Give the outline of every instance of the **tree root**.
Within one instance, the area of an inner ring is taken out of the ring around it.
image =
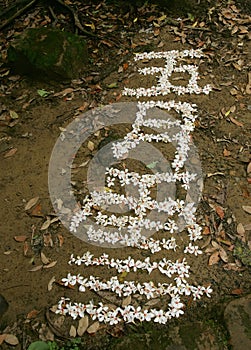
[[[25,11],[38,2],[38,0],[20,0],[13,5],[8,8],[1,13],[0,14],[0,18],[5,18],[7,17],[0,26],[0,30],[1,30],[8,25],[15,19],[25,12]],[[49,8],[55,21],[55,15],[51,8],[52,2],[56,3],[65,8],[70,12],[74,20],[74,23],[76,27],[77,28],[84,34],[88,36],[95,37],[97,38],[97,35],[84,29],[80,22],[80,21],[76,12],[73,8],[66,4],[61,0],[52,0],[54,1],[50,1],[50,5]]]

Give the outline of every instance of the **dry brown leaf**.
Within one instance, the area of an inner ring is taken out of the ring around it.
[[[225,157],[227,157],[231,155],[231,152],[225,148],[223,151],[224,158]]]
[[[234,124],[240,127],[243,127],[243,123],[240,122],[234,118],[230,116],[229,117],[229,118],[233,124]]]
[[[15,346],[19,344],[19,340],[18,339],[15,335],[11,334],[6,334],[6,336],[4,340],[7,344],[14,346]]]
[[[5,339],[7,334],[0,334],[0,346],[4,341]]]
[[[88,142],[87,146],[90,151],[93,151],[95,147],[95,145],[92,141],[88,141]]]
[[[50,261],[45,255],[42,251],[40,255],[41,256],[41,260],[44,265],[48,265]]]
[[[57,261],[52,261],[52,262],[48,264],[43,266],[43,268],[47,268],[45,269],[50,268],[51,268],[55,266],[57,263]]]
[[[248,72],[248,82],[246,86],[246,92],[247,94],[251,94],[251,72]]]
[[[18,236],[14,236],[14,240],[17,242],[24,242],[27,238],[27,236],[25,235],[22,235]]]
[[[52,248],[53,244],[53,241],[51,235],[51,233],[43,233],[43,236],[44,246],[51,246]]]
[[[6,251],[2,254],[6,255],[10,255],[13,251],[11,250],[7,250],[9,251]]]
[[[8,158],[13,156],[17,152],[17,148],[13,148],[9,150],[9,151],[4,154],[4,158]]]
[[[52,290],[53,286],[53,284],[56,280],[55,276],[53,276],[48,283],[47,290],[50,291]]]
[[[210,228],[207,226],[205,226],[202,233],[204,235],[208,235],[212,232],[210,232]]]
[[[80,336],[80,337],[84,334],[87,329],[89,325],[89,319],[87,315],[84,316],[84,317],[79,320],[77,331],[78,336]]]
[[[42,217],[44,216],[41,210],[42,210],[41,205],[42,204],[37,204],[32,211],[30,215],[33,216],[38,217]]]
[[[42,225],[40,229],[41,230],[45,230],[50,226],[51,222],[50,218],[47,218],[47,219]]]
[[[39,196],[38,196],[36,197],[35,197],[29,200],[25,206],[25,211],[29,210],[30,209],[35,205],[36,205],[39,199]]]
[[[36,266],[30,269],[29,271],[31,272],[35,272],[41,270],[43,267],[43,265],[39,265],[37,266]]]
[[[221,219],[225,218],[224,217],[224,211],[222,207],[220,206],[216,206],[215,209],[216,212]]]
[[[242,223],[239,223],[237,226],[237,233],[242,236],[245,234],[245,229]]]
[[[231,293],[233,295],[239,295],[243,294],[243,289],[239,288],[232,290]]]
[[[246,213],[251,214],[251,206],[242,206],[242,208]]]
[[[214,248],[218,249],[222,248],[221,247],[217,242],[213,241],[211,243]]]
[[[59,247],[62,247],[64,240],[63,236],[61,234],[57,234],[57,236],[59,243]]]
[[[155,305],[160,302],[160,298],[157,298],[149,300],[146,304],[145,302],[145,306],[150,307]]]
[[[219,251],[220,258],[226,263],[228,262],[228,257],[226,252],[221,246],[221,249]]]
[[[71,337],[75,338],[77,334],[77,332],[75,326],[71,325],[69,333],[70,337]]]
[[[223,269],[224,267],[224,271],[225,270],[240,271],[242,269],[235,263],[226,263],[228,264],[224,265]]]
[[[208,263],[209,266],[211,266],[218,263],[220,259],[219,252],[220,251],[217,251],[213,253],[210,257]]]
[[[28,319],[32,319],[36,318],[40,311],[39,311],[35,309],[31,311],[27,314],[26,318]]]
[[[131,305],[131,301],[132,299],[130,294],[128,297],[127,295],[127,297],[123,299],[122,303],[122,307],[125,307],[129,305],[130,303]]]
[[[97,320],[96,322],[94,322],[91,326],[87,328],[87,332],[88,334],[92,334],[97,332],[100,326],[100,324]]]
[[[56,93],[53,95],[54,97],[61,96],[63,97],[67,95],[68,94],[72,93],[74,90],[73,88],[67,88],[63,90],[63,91]]]
[[[29,245],[27,241],[25,241],[23,246],[23,250],[24,256],[27,256],[29,249]]]
[[[251,174],[251,162],[250,162],[247,167],[247,173],[248,175]]]

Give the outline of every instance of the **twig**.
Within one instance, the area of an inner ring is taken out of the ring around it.
[[[38,1],[36,0],[31,0],[30,2],[23,7],[21,9],[17,10],[17,12],[4,21],[3,24],[0,25],[0,30],[1,30],[10,23],[16,18],[22,14],[24,12],[30,7],[36,3]]]
[[[89,36],[96,37],[97,37],[97,35],[88,31],[83,28],[80,22],[77,13],[74,11],[75,10],[66,4],[61,0],[54,0],[57,2],[62,6],[66,8],[66,9],[70,11],[73,16],[75,24],[75,25],[80,31]]]
[[[54,22],[52,24],[53,27],[55,27],[56,23],[57,25],[58,19],[55,14],[51,6],[49,6],[49,9],[54,20]]]

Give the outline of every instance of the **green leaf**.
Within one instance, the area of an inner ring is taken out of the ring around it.
[[[38,89],[37,92],[41,97],[46,97],[51,93],[43,89]]]
[[[147,168],[151,169],[155,168],[158,163],[158,161],[155,161],[147,165]]]
[[[113,89],[111,88],[117,88],[118,86],[117,82],[113,82],[115,83],[112,83],[108,85],[107,84],[107,88]]]
[[[28,350],[49,350],[49,346],[46,342],[42,341],[38,341],[34,342],[31,344],[30,345],[28,348]]]

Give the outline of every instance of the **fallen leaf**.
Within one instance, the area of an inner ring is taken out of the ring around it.
[[[48,265],[50,261],[45,255],[42,251],[40,255],[41,256],[41,260],[44,265]]]
[[[51,246],[52,248],[53,244],[53,241],[51,235],[51,233],[46,233],[48,232],[44,233],[43,232],[43,236],[44,246]]]
[[[13,148],[11,149],[7,152],[4,154],[4,158],[8,158],[13,156],[17,151],[17,148]]]
[[[243,294],[243,289],[239,288],[235,289],[233,289],[230,294],[235,295],[239,295]]]
[[[84,317],[79,320],[77,331],[78,336],[80,336],[80,337],[84,334],[87,329],[89,325],[89,319],[87,315],[84,316]]]
[[[43,268],[47,268],[45,269],[50,268],[51,268],[55,266],[57,263],[57,261],[52,261],[52,262],[48,264],[43,266]]]
[[[13,251],[11,250],[7,250],[9,251],[6,251],[2,254],[6,255],[10,255]]]
[[[246,213],[251,214],[251,206],[242,206],[242,208]]]
[[[77,334],[77,332],[75,326],[71,325],[69,333],[70,337],[71,337],[75,338]]]
[[[249,175],[251,172],[251,162],[250,162],[247,167],[247,174]]]
[[[14,236],[14,240],[17,242],[24,242],[27,238],[27,236],[25,235],[22,235],[18,236]]]
[[[35,272],[41,270],[43,267],[43,265],[39,265],[37,266],[36,266],[30,269],[29,271],[31,272]]]
[[[27,350],[49,350],[49,344],[48,346],[47,342],[43,341],[36,341],[32,343],[31,343]]]
[[[160,302],[160,298],[157,298],[149,300],[146,304],[145,302],[145,306],[150,307],[155,305]]]
[[[93,151],[95,147],[94,143],[91,141],[89,141],[87,145],[88,149],[91,151]]]
[[[242,223],[239,223],[237,226],[237,233],[242,236],[245,234],[245,229]]]
[[[19,117],[17,113],[15,111],[11,110],[10,109],[10,113],[9,111],[11,119],[18,119]]]
[[[38,196],[36,197],[35,197],[29,200],[25,206],[25,211],[29,210],[30,209],[35,205],[36,205],[39,199],[39,196]]]
[[[220,258],[226,263],[228,262],[228,257],[226,252],[221,246],[221,249],[219,251]]]
[[[55,276],[53,276],[48,283],[47,290],[50,291],[52,290],[53,286],[53,284],[56,280]]]
[[[32,211],[30,215],[32,216],[39,217],[44,217],[44,216],[41,210],[42,208],[41,209],[41,204],[37,204],[33,210]]]
[[[229,115],[229,120],[230,118],[231,122],[240,127],[243,127],[243,123],[240,122],[234,118],[230,116]]]
[[[222,207],[220,206],[216,206],[215,209],[216,212],[221,219],[225,218],[224,217],[224,211]]]
[[[225,148],[223,152],[224,157],[227,157],[231,155],[231,152]]]
[[[6,334],[6,336],[4,340],[7,344],[12,345],[14,346],[19,344],[19,340],[18,339],[15,335],[11,334]]]
[[[208,235],[212,232],[210,232],[210,228],[207,226],[205,226],[202,233],[204,235]]]
[[[128,297],[127,295],[127,297],[123,299],[122,303],[122,307],[125,307],[129,305],[130,303],[131,305],[131,301],[132,299],[130,294]]]
[[[125,277],[127,276],[128,272],[127,271],[123,271],[123,272],[119,274],[118,278],[119,282],[123,283],[121,282],[123,282]]]
[[[251,94],[251,72],[248,72],[248,82],[246,86],[246,92],[247,94]]]
[[[38,89],[37,92],[41,97],[46,97],[51,94],[50,93],[50,92],[47,91],[43,89]]]
[[[90,334],[96,333],[100,326],[100,324],[97,320],[96,322],[94,322],[91,326],[87,328],[87,333]]]
[[[210,257],[208,263],[209,266],[211,266],[218,263],[220,259],[219,252],[220,251],[217,251],[213,253]]]
[[[64,240],[63,236],[61,234],[57,234],[58,241],[59,243],[59,247],[62,247]]]
[[[74,90],[73,88],[67,88],[63,90],[63,91],[53,94],[54,97],[61,96],[63,97],[67,95],[68,94],[72,93]]]
[[[42,225],[40,229],[41,230],[45,230],[50,226],[51,222],[50,218],[47,218],[47,219]]]
[[[35,309],[31,311],[27,314],[26,318],[28,319],[32,319],[36,318],[40,311],[39,311]]]
[[[27,254],[29,250],[29,245],[27,241],[25,241],[23,246],[23,250],[24,256],[27,256]]]
[[[117,82],[113,82],[115,83],[112,83],[108,85],[107,84],[107,88],[111,89],[116,88],[118,87],[118,83]]]
[[[8,334],[0,334],[0,345],[3,343],[7,335]]]

